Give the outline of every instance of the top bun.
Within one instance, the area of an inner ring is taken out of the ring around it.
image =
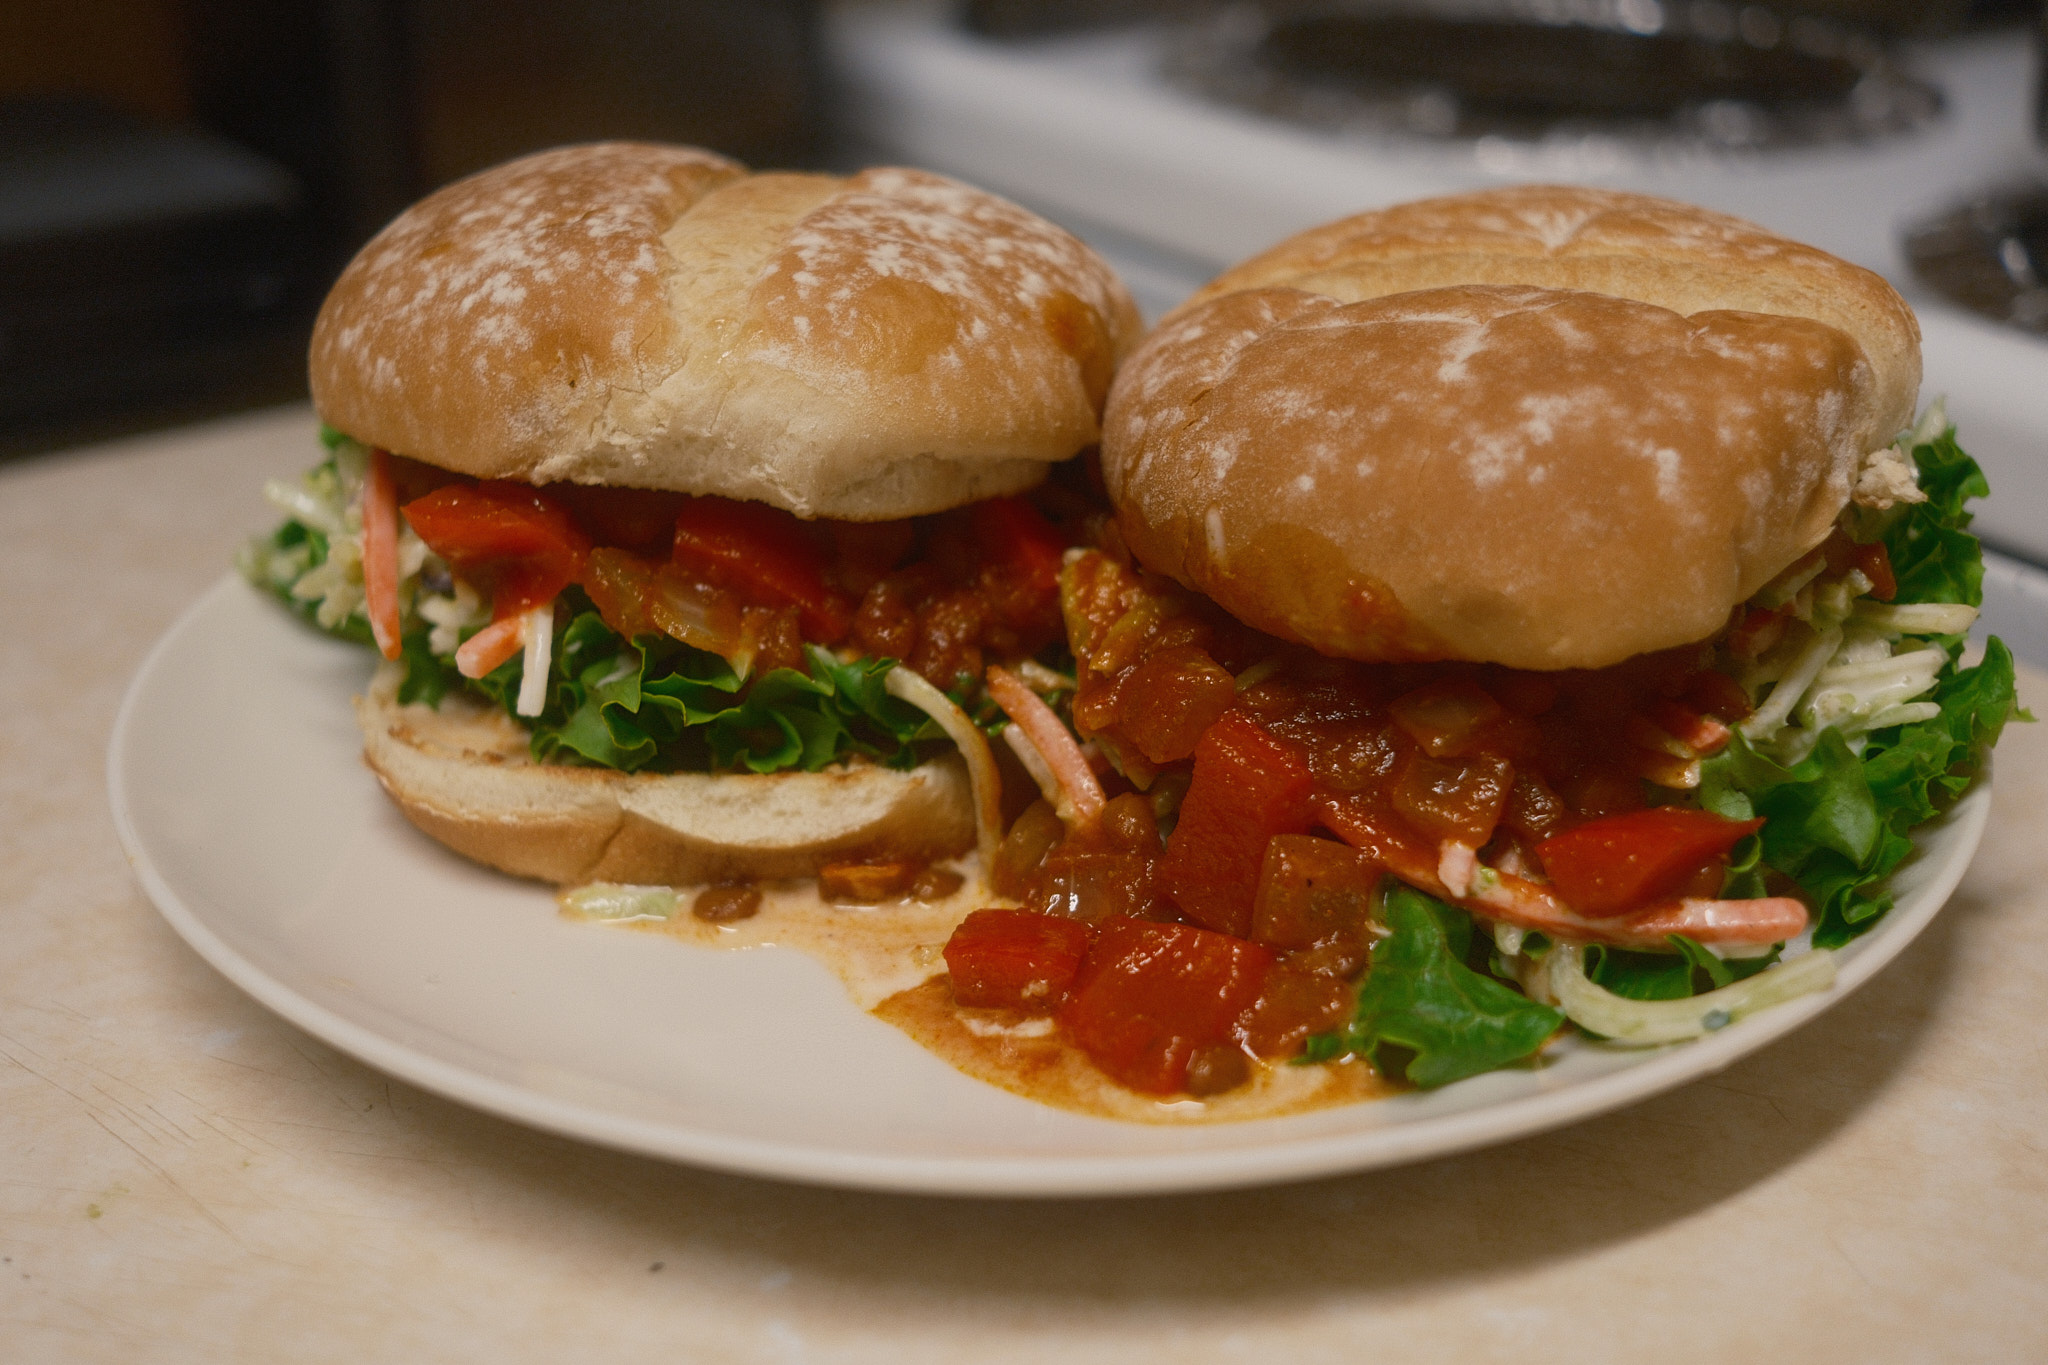
[[[1849,497],[1862,459],[1910,421],[1919,381],[1918,329],[1909,309],[1880,277],[1736,219],[1645,195],[1529,186],[1423,201],[1313,229],[1225,273],[1170,316],[1118,376],[1105,423],[1104,473],[1128,541],[1142,562],[1208,594],[1248,624],[1335,655],[1372,660],[1470,659],[1537,669],[1595,667],[1712,636],[1736,605],[1824,539]]]
[[[445,187],[407,210],[368,243],[342,274],[317,319],[310,353],[312,397],[324,420],[362,441],[476,477],[599,483],[761,500],[808,517],[873,520],[921,514],[1032,486],[1051,464],[1095,442],[1108,380],[1140,333],[1134,304],[1105,264],[1070,234],[999,198],[924,171],[880,168],[849,176],[750,172],[736,162],[693,148],[612,142],[559,149],[515,160]]]

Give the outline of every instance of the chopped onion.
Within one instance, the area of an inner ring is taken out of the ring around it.
[[[1703,1037],[1754,1011],[1832,986],[1836,973],[1834,954],[1821,948],[1781,962],[1743,981],[1682,1000],[1639,1001],[1618,996],[1593,983],[1584,971],[1582,947],[1560,942],[1547,957],[1548,983],[1566,1016],[1582,1028],[1628,1046],[1651,1046]]]
[[[1018,725],[1010,725],[1003,730],[1002,737],[1031,777],[1048,803],[1057,809],[1066,803],[1066,796],[1051,768],[1036,746]]]
[[[1960,634],[1969,630],[1979,616],[1979,609],[1960,603],[1918,603],[1890,604],[1862,601],[1855,606],[1853,616],[1855,620],[1883,630],[1905,635],[1943,635]]]
[[[1820,672],[1829,663],[1842,641],[1842,631],[1837,627],[1818,633],[1798,654],[1789,670],[1774,686],[1770,695],[1759,709],[1738,727],[1752,740],[1767,740],[1780,729]]]

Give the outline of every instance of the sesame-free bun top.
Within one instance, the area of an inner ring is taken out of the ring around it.
[[[1168,317],[1118,375],[1105,421],[1103,470],[1126,537],[1141,562],[1209,595],[1248,624],[1335,655],[1365,659],[1470,659],[1538,669],[1594,667],[1712,636],[1738,604],[1825,538],[1848,499],[1861,461],[1910,421],[1919,381],[1918,327],[1903,301],[1876,275],[1733,218],[1643,195],[1528,186],[1423,201],[1313,229],[1227,272]]]
[[[1032,486],[1048,466],[1095,442],[1108,379],[1140,333],[1134,304],[1105,264],[1070,234],[995,196],[924,171],[880,167],[849,176],[760,173],[696,148],[610,142],[543,151],[441,188],[394,220],[345,268],[316,321],[310,360],[313,399],[324,420],[362,441],[476,477],[613,484],[761,500],[812,518],[883,519],[925,513]]]

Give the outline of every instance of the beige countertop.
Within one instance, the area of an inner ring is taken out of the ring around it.
[[[107,814],[102,757],[121,692],[150,644],[271,516],[257,494],[264,477],[294,474],[315,457],[310,414],[296,408],[0,466],[0,1356],[7,1361],[728,1360],[851,1362],[1434,1361],[2015,1361],[2048,1359],[2048,767],[2048,725],[2008,731],[1989,836],[1960,891],[1923,937],[1863,990],[1803,1029],[1711,1079],[1554,1133],[1434,1163],[1280,1188],[1134,1201],[986,1202],[839,1192],[695,1171],[525,1130],[383,1077],[270,1015],[203,964],[158,918],[126,867]],[[2022,698],[2048,701],[2048,677],[2027,672]]]

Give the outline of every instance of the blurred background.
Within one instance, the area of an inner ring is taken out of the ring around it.
[[[605,136],[694,141],[760,166],[845,167],[882,160],[920,164],[975,180],[1064,222],[1110,256],[1154,317],[1225,264],[1319,220],[1425,194],[1517,180],[1569,180],[1672,194],[1739,213],[1883,272],[1913,297],[1927,323],[1930,387],[1957,390],[2002,488],[1982,524],[1994,541],[2048,563],[2048,397],[2048,243],[2040,0],[1799,0],[1787,7],[1716,0],[298,0],[5,0],[0,5],[0,456],[304,396],[303,350],[313,311],[345,259],[399,208],[441,183],[535,147]]]

